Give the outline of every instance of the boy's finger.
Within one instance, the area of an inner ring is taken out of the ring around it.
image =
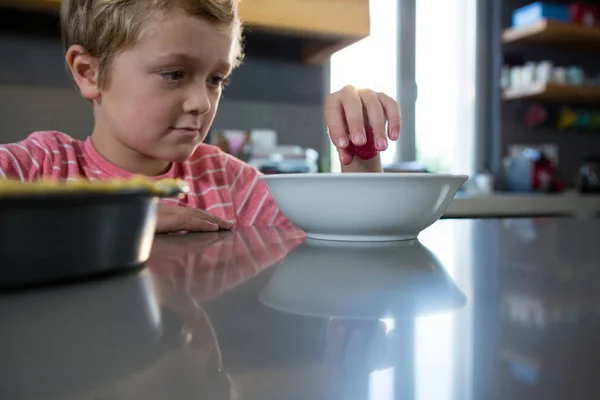
[[[338,152],[340,163],[345,166],[349,164],[353,161],[353,155],[346,149],[338,149]]]
[[[343,90],[343,94],[341,101],[343,108],[343,117],[345,118],[348,128],[350,139],[355,146],[363,146],[367,140],[365,130],[365,124],[363,112],[363,107],[360,96],[357,90],[353,88],[348,88]]]
[[[364,89],[359,92],[362,103],[367,115],[368,123],[373,130],[375,143],[375,148],[379,151],[383,151],[387,149],[388,145],[386,131],[386,123],[384,111],[381,103],[376,93],[368,89]]]
[[[232,228],[233,224],[218,217],[212,215],[205,211],[198,209],[165,204],[159,204],[158,211],[158,223],[163,225],[168,224],[170,231],[174,231],[183,230],[183,229],[175,227],[175,230],[172,230],[173,224],[179,224],[180,226],[187,223],[193,224],[193,226],[198,226],[196,219],[204,220],[216,226],[221,229],[228,230]],[[208,231],[213,231],[212,226]]]
[[[183,227],[184,225],[184,230],[192,232],[214,232],[220,229],[219,225],[207,220],[190,216],[182,216],[182,221],[184,222]]]
[[[330,96],[327,100],[325,106],[325,121],[327,125],[331,139],[335,146],[343,149],[348,147],[349,143],[348,131],[343,114],[343,110],[341,102],[334,96]]]
[[[161,213],[157,219],[156,233],[168,233],[184,231],[207,232],[214,232],[219,230],[219,226],[209,221],[203,219],[195,218],[189,215],[178,213]]]
[[[388,135],[391,140],[396,140],[399,138],[401,129],[401,112],[400,108],[398,104],[394,99],[387,95],[383,93],[378,93],[377,96],[382,105],[386,115],[388,122]]]
[[[191,217],[206,220],[212,223],[217,225],[219,228],[229,230],[227,229],[231,229],[233,224],[218,217],[212,215],[205,211],[198,209],[181,207],[184,213],[188,213]]]

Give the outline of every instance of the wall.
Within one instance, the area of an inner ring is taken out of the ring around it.
[[[574,178],[583,159],[591,154],[600,154],[600,133],[563,133],[553,129],[537,129],[528,128],[520,119],[523,112],[531,102],[524,100],[518,101],[500,102],[500,129],[495,132],[499,136],[495,142],[494,154],[495,158],[495,171],[499,170],[501,166],[501,159],[507,152],[510,145],[515,143],[530,144],[555,143],[559,149],[559,175],[569,183],[573,182]],[[566,48],[511,44],[503,46],[503,57],[524,57],[525,61],[551,60],[557,65],[580,65],[590,73],[600,73],[600,59],[594,53],[573,51]],[[499,25],[501,29],[511,26],[511,14],[516,8],[529,4],[532,0],[494,0],[500,1],[501,9],[501,20]],[[496,68],[501,66],[503,59],[499,56],[496,60]],[[559,0],[554,0],[553,3],[569,3],[573,1]],[[500,40],[501,30],[495,34],[496,40]],[[594,2],[600,5],[600,0]],[[501,95],[499,91],[494,95]]]
[[[64,66],[58,19],[55,15],[17,11],[0,8],[0,144],[23,139],[33,130],[48,129],[60,130],[78,138],[85,138],[94,126],[90,107],[75,90]],[[322,151],[324,146],[323,105],[323,88],[326,71],[324,67],[303,65],[300,59],[301,50],[299,40],[252,32],[247,35],[247,55],[245,63],[233,75],[231,85],[225,90],[219,113],[213,125],[213,129],[241,129],[258,128],[275,129],[280,134],[280,144],[296,144]]]

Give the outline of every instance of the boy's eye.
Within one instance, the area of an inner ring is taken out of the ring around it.
[[[170,71],[168,72],[164,72],[160,74],[163,79],[170,81],[178,81],[184,79],[184,72],[182,71]]]
[[[209,84],[213,86],[224,86],[226,83],[226,78],[225,78],[221,76],[214,76],[209,78]]]

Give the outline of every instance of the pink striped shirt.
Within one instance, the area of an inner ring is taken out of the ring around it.
[[[235,226],[266,226],[288,224],[265,185],[259,178],[260,172],[253,167],[211,145],[201,144],[187,161],[173,163],[168,172],[153,178],[160,179],[168,178],[185,180],[191,188],[190,193],[182,199],[161,199],[163,203],[199,208],[228,221],[235,221]],[[85,141],[76,140],[63,133],[54,131],[33,132],[25,140],[12,144],[0,145],[0,178],[11,178],[29,181],[49,177],[62,180],[80,179],[85,178],[92,180],[108,180],[114,178],[130,178],[132,174],[110,163],[95,150],[90,138]]]

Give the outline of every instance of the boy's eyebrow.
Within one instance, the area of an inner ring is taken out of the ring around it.
[[[227,75],[231,74],[233,70],[233,67],[231,63],[229,62],[223,62],[219,64],[219,69],[221,69],[226,72]]]
[[[169,53],[155,57],[160,61],[173,61],[171,60],[180,61],[197,61],[196,58],[184,53]]]
[[[174,61],[195,63],[199,61],[197,58],[184,53],[168,53],[170,54],[161,55],[156,57],[158,61],[166,62],[167,61]],[[232,65],[230,62],[223,60],[218,63],[218,68],[225,70],[229,73],[232,69]]]

